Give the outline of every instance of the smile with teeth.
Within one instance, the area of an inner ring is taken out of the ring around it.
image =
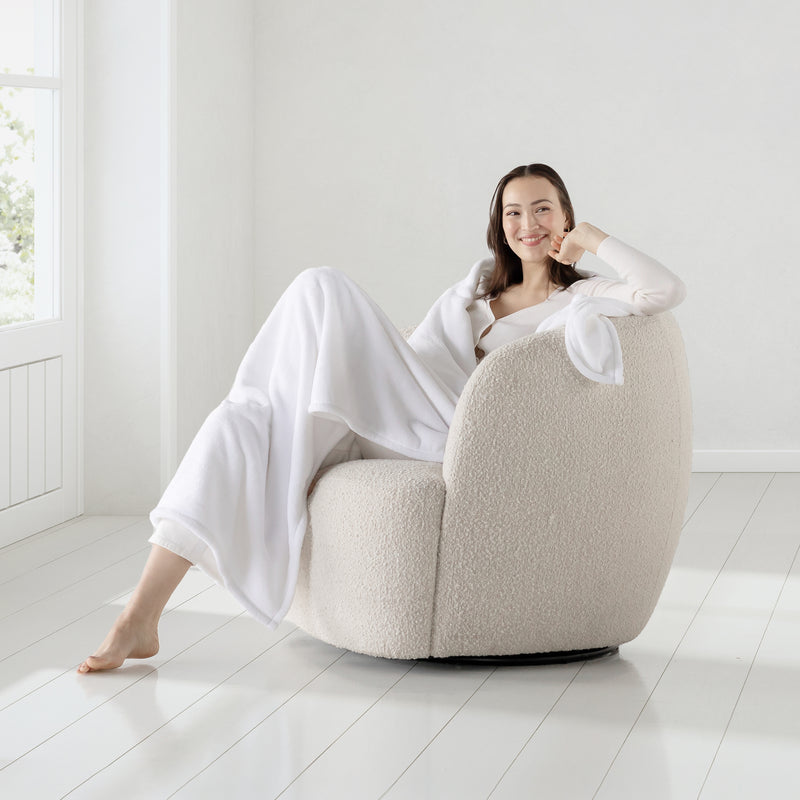
[[[545,240],[547,234],[540,234],[542,235],[528,236],[524,236],[519,239],[522,243],[528,246],[538,246],[541,242]]]

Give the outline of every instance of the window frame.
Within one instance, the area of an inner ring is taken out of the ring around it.
[[[60,485],[0,510],[0,547],[83,513],[84,499],[83,438],[83,251],[84,223],[83,200],[83,56],[84,0],[53,0],[54,28],[55,33],[53,75],[0,74],[0,86],[54,90],[53,217],[53,283],[55,315],[48,319],[35,319],[0,327],[0,374],[53,359],[61,360],[57,392],[59,397]],[[0,417],[8,412],[10,399],[0,396]],[[0,484],[8,478],[8,471],[0,463]],[[0,419],[0,439],[4,439],[3,425]]]

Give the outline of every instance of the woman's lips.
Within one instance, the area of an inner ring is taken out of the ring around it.
[[[519,241],[520,240],[524,245],[533,247],[537,246],[543,242],[546,238],[545,234],[533,237],[520,237]]]

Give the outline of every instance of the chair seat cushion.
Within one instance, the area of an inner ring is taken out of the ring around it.
[[[426,658],[429,654],[438,547],[445,493],[441,464],[414,460],[372,459],[342,462],[323,474],[309,500],[310,520],[303,547],[297,590],[288,618],[317,638],[353,651],[392,658]]]

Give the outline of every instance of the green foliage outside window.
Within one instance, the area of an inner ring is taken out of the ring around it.
[[[0,325],[33,319],[34,277],[34,190],[30,182],[21,177],[14,166],[18,161],[33,161],[34,132],[10,109],[8,101],[20,89],[0,88]]]

